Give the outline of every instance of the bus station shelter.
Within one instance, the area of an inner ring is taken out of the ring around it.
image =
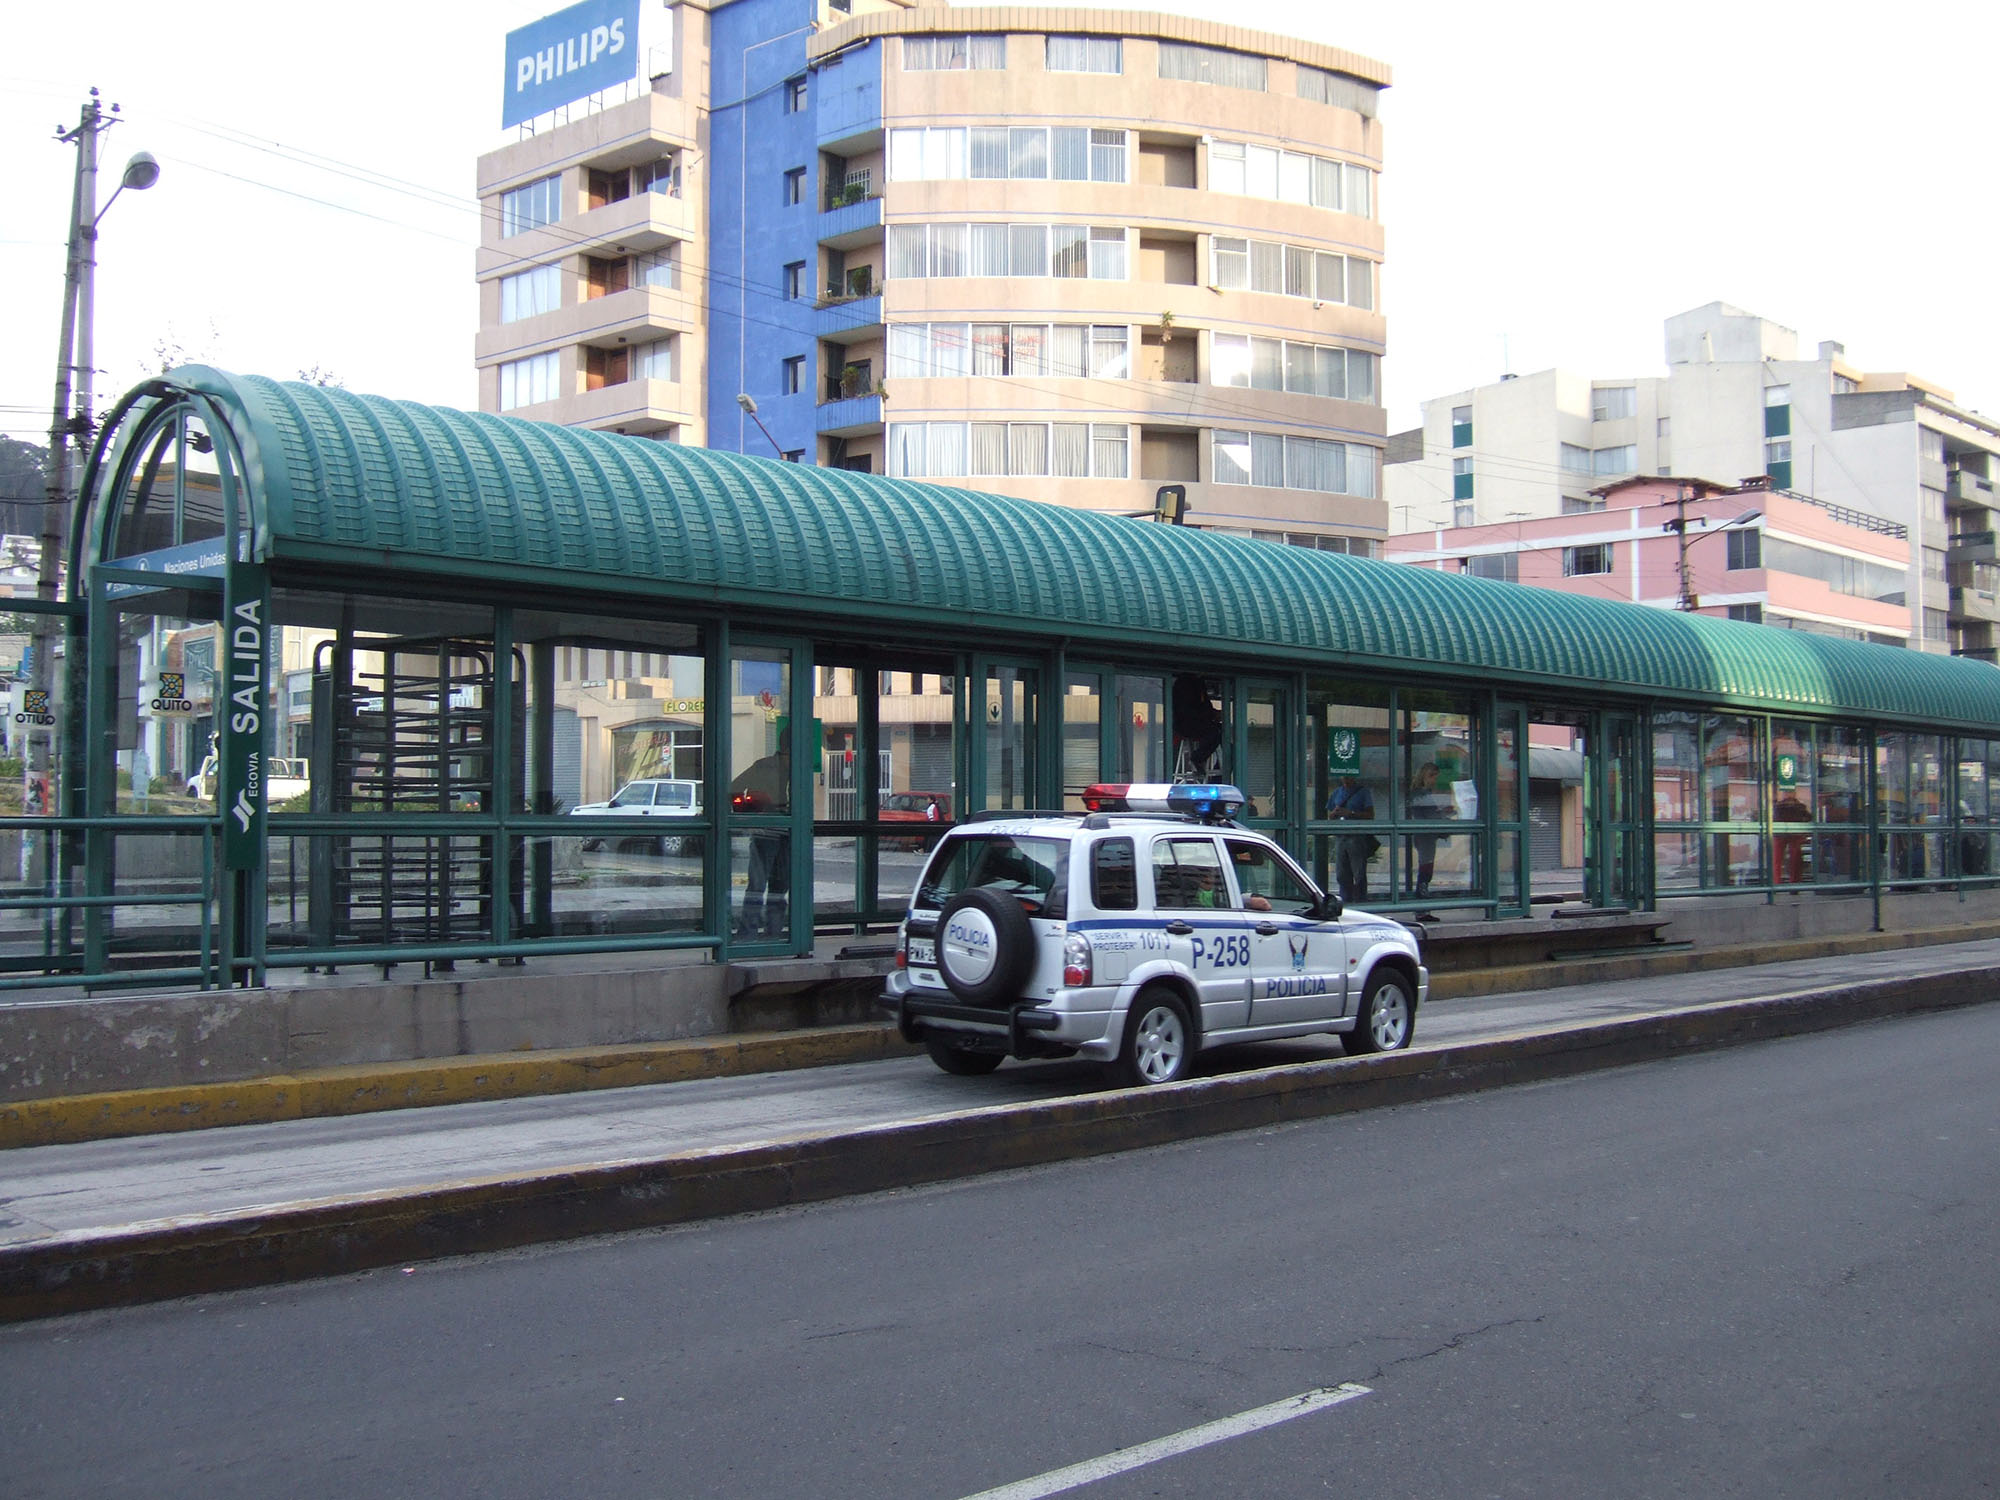
[[[269,969],[698,947],[719,958],[810,953],[815,933],[865,931],[897,920],[928,849],[951,822],[993,810],[1074,809],[1089,783],[1169,778],[1176,682],[1193,677],[1221,719],[1223,767],[1254,803],[1246,821],[1275,835],[1331,890],[1346,853],[1367,906],[1449,920],[1524,916],[1550,903],[1642,910],[1692,902],[1765,913],[1813,902],[1862,929],[1899,913],[1994,905],[1989,790],[2000,773],[2000,671],[1977,662],[1581,597],[928,484],[859,475],[188,367],[133,389],[105,421],[73,524],[67,598],[47,607],[37,684],[13,727],[36,792],[0,824],[13,848],[0,922],[5,985],[260,984]],[[1337,793],[1369,803],[1366,825],[1328,817]]]

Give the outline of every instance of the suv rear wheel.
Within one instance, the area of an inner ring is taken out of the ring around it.
[[[1142,1086],[1179,1081],[1187,1075],[1195,1049],[1194,1036],[1185,1003],[1173,991],[1160,988],[1144,991],[1133,1004],[1121,1046],[1121,1073],[1128,1084]]]
[[[1354,1029],[1343,1037],[1343,1045],[1349,1055],[1362,1055],[1400,1050],[1409,1046],[1413,1032],[1415,1002],[1408,980],[1395,969],[1378,969],[1371,977],[1363,998]]]

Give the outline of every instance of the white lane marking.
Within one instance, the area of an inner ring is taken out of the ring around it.
[[[1317,1388],[1268,1405],[1203,1424],[1127,1449],[968,1496],[964,1500],[1034,1500],[1072,1490],[1104,1478],[1317,1412],[1370,1393],[1371,1388],[1349,1382],[1337,1386]]]

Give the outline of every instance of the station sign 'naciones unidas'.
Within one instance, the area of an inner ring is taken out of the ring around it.
[[[510,128],[543,113],[636,77],[640,68],[639,0],[585,0],[509,33],[506,39],[506,70],[502,127]]]

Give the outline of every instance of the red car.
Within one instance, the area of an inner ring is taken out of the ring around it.
[[[906,791],[884,793],[881,799],[879,817],[881,822],[919,822],[941,827],[951,821],[951,805],[949,793]],[[885,840],[885,844],[914,849],[924,848],[927,840],[923,838],[908,840]]]

